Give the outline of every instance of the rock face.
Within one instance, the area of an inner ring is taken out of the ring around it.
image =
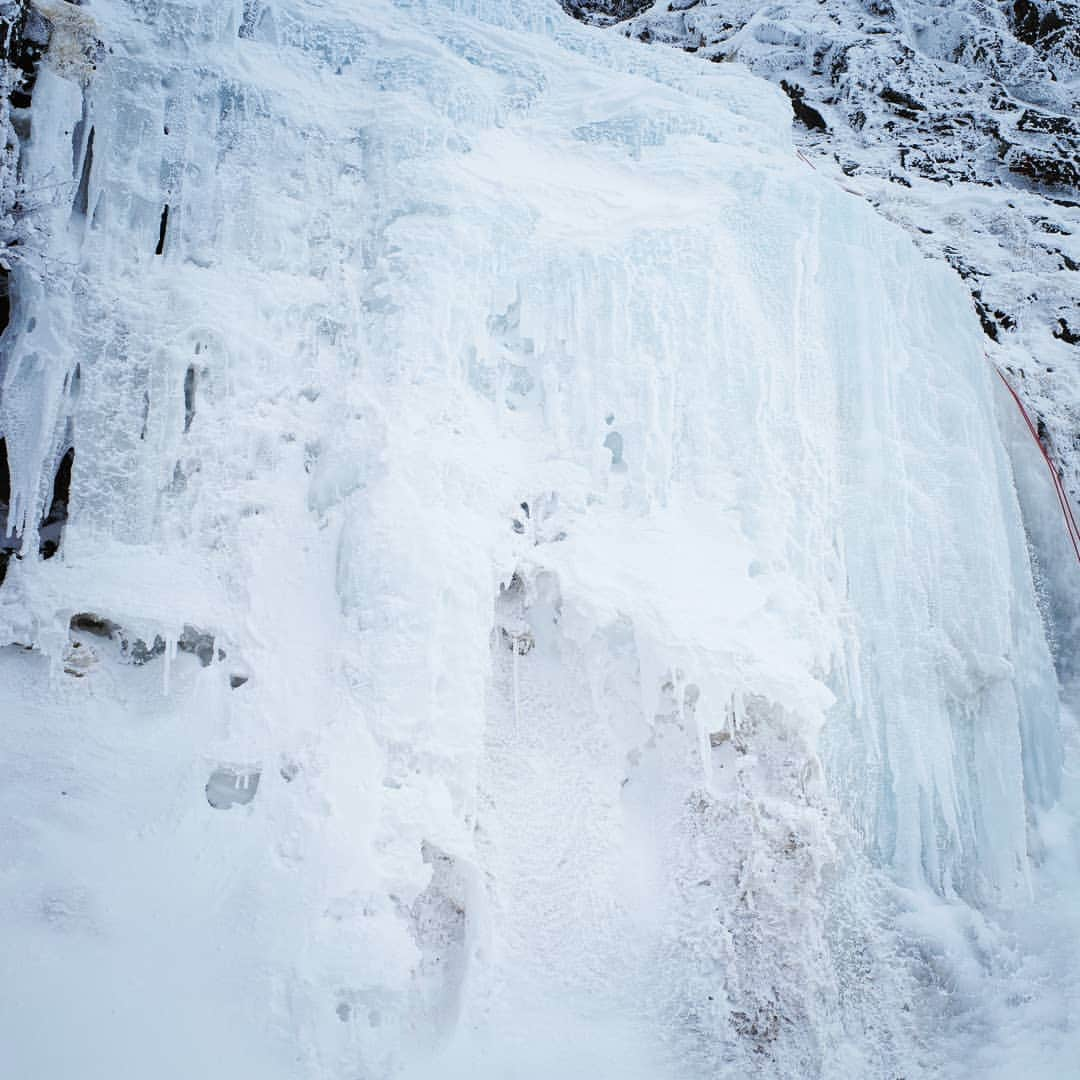
[[[744,0],[679,0],[656,3],[611,30],[652,45],[669,44],[713,62],[738,61],[781,85],[792,99],[797,139],[817,166],[841,174],[886,216],[906,227],[925,253],[948,261],[967,282],[993,358],[1013,370],[1025,397],[1043,419],[1049,443],[1066,470],[1067,487],[1075,500],[1080,492],[1080,348],[1059,332],[1062,321],[1075,326],[1080,317],[1080,6],[1056,0],[1022,0],[988,3],[965,0],[795,0],[768,4]],[[585,1],[566,8],[581,19],[611,22],[612,6]]]
[[[921,125],[938,107],[888,59],[891,7],[859,14],[871,45],[844,54],[873,90],[861,128],[876,168],[810,169],[792,152],[793,107],[816,148],[851,127],[829,61],[799,69],[811,32],[775,11],[722,32],[779,63],[784,90],[745,70],[578,24],[550,0],[97,0],[0,6],[17,32],[40,15],[44,37],[9,114],[10,319],[1,339],[0,482],[6,573],[0,585],[0,955],[15,976],[0,980],[0,1044],[11,1076],[57,1080],[129,1077],[288,1080],[718,1080],[879,1080],[1067,1074],[1077,1058],[1075,800],[1052,638],[1070,656],[1066,559],[1042,520],[1043,464],[982,354],[992,325],[1000,348],[1028,329],[984,279],[981,327],[965,283],[852,191],[957,192],[1050,206],[1000,159],[995,184],[887,177],[885,124]],[[1024,147],[1050,154],[1052,109],[1027,95]],[[675,39],[696,8],[616,24]],[[1047,340],[1067,351],[1080,323],[1062,309]]]

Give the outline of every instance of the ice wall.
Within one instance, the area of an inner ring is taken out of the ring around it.
[[[1056,688],[979,333],[960,284],[862,204],[801,165],[790,152],[787,102],[737,67],[682,63],[571,23],[554,3],[96,2],[52,11],[54,34],[36,84],[20,166],[48,240],[17,272],[0,419],[10,464],[11,520],[23,543],[0,592],[0,698],[9,780],[0,791],[6,964],[0,1030],[20,1075],[109,1077],[152,1059],[156,1075],[644,1077],[935,1075],[951,1024],[972,1035],[996,930],[978,920],[1030,896],[1029,827],[1056,798],[1060,769]],[[74,448],[62,525],[55,511],[61,463]]]

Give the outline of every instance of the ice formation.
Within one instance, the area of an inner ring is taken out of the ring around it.
[[[1076,1046],[1068,889],[1076,877],[1056,672],[1043,620],[1067,626],[1067,561],[1033,452],[1006,406],[962,282],[861,201],[795,158],[785,96],[736,65],[711,66],[573,23],[552,0],[97,1],[37,4],[52,30],[27,109],[14,110],[28,241],[14,261],[11,321],[4,335],[0,430],[7,461],[7,573],[0,591],[2,989],[0,1031],[12,1076],[43,1077],[468,1078],[690,1080],[720,1077],[912,1077],[1057,1073]]]
[[[1041,439],[1051,448],[1073,500],[1080,499],[1080,457],[1074,436],[1080,415],[1080,200],[1080,6],[1072,0],[827,0],[561,0],[577,17],[605,24],[650,48],[675,47],[713,64],[738,60],[784,89],[793,104],[795,138],[805,148],[807,164],[831,174],[906,229],[923,252],[948,261],[967,282],[993,361],[1006,368],[1040,423]]]

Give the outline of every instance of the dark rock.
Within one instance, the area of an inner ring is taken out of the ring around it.
[[[1039,228],[1044,232],[1053,235],[1071,236],[1071,232],[1055,222],[1045,219],[1036,219]]]
[[[0,18],[0,59],[6,62],[17,75],[15,85],[10,93],[10,104],[13,109],[26,109],[30,107],[39,63],[48,45],[51,32],[50,25],[43,14],[24,0],[4,6],[8,9]]]
[[[141,639],[137,639],[129,645],[125,640],[123,645],[133,664],[140,666],[164,654],[166,645],[164,639],[159,635],[155,635],[153,642],[149,647],[146,642]]]
[[[1022,131],[1059,135],[1075,139],[1080,139],[1080,127],[1072,120],[1067,117],[1038,112],[1029,108],[1023,112],[1017,126]]]
[[[1013,29],[1018,39],[1029,45],[1035,46],[1049,37],[1066,28],[1067,23],[1056,5],[1051,4],[1044,7],[1032,0],[1014,0],[1012,7],[1012,19]]]
[[[879,92],[879,96],[883,101],[914,113],[925,111],[926,106],[908,93],[896,90],[889,86]]]
[[[610,25],[628,20],[645,11],[652,6],[653,0],[560,0],[563,10],[579,21],[595,25]]]
[[[196,656],[203,667],[208,667],[214,660],[214,635],[185,624],[177,644],[179,650]]]
[[[1080,331],[1076,331],[1072,329],[1064,318],[1058,318],[1058,328],[1053,331],[1053,336],[1057,339],[1061,340],[1071,345],[1080,345]]]
[[[1025,177],[1040,186],[1068,188],[1074,190],[1080,187],[1080,167],[1077,162],[1063,155],[1057,155],[1031,148],[1024,148],[1014,145],[1007,156],[1007,166],[1012,173]]]
[[[51,559],[59,549],[67,519],[74,458],[75,454],[74,447],[69,447],[62,456],[55,475],[52,496],[48,511],[40,523],[39,529],[40,544],[39,549],[42,559]]]
[[[785,80],[781,80],[780,85],[790,99],[795,117],[806,127],[811,130],[828,131],[827,125],[820,112],[805,102],[805,90],[796,84],[789,83]]]
[[[999,329],[997,324],[991,316],[989,310],[983,303],[978,292],[973,292],[973,298],[976,312],[979,318],[984,333],[996,343],[999,339]]]

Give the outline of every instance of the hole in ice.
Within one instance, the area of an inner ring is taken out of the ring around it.
[[[341,1022],[348,1022],[352,1014],[352,1007],[348,1002],[342,1001],[336,1005],[335,1011],[338,1018]]]
[[[106,638],[112,638],[118,634],[120,627],[115,623],[108,619],[90,612],[84,612],[73,615],[69,624],[70,630],[87,633],[97,637]]]
[[[236,689],[246,684],[249,680],[248,676],[234,673],[229,676],[230,689]]]
[[[42,559],[50,559],[56,554],[61,542],[63,530],[67,520],[74,455],[74,447],[69,447],[62,457],[55,475],[52,497],[48,511],[39,526],[40,545],[39,549]]]
[[[291,783],[298,775],[300,771],[300,766],[295,762],[290,760],[283,763],[279,771],[281,777],[287,783]]]
[[[189,365],[186,371],[184,381],[184,406],[185,412],[184,433],[189,431],[196,412],[195,399],[197,380],[197,374],[193,365]]]
[[[77,189],[73,208],[75,212],[84,216],[88,213],[89,199],[89,184],[93,163],[93,152],[95,133],[95,129],[91,127],[87,141],[78,188]]]
[[[617,431],[611,431],[606,436],[602,445],[611,452],[611,467],[613,471],[626,471],[626,465],[623,459],[624,443],[622,435]]]
[[[234,805],[245,805],[251,803],[256,794],[261,774],[259,769],[247,767],[235,768],[222,766],[212,771],[205,788],[206,797],[210,806],[216,809],[228,810]]]
[[[614,423],[615,417],[615,413],[608,413],[605,417],[605,423],[609,426]]]
[[[163,255],[166,236],[168,223],[169,205],[165,203],[160,220],[158,242],[154,253],[159,256]]]

